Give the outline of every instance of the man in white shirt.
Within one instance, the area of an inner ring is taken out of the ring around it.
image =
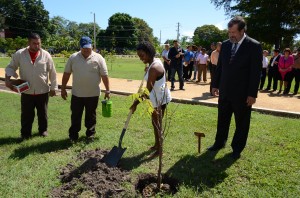
[[[75,53],[71,55],[65,67],[65,70],[62,79],[61,96],[65,101],[67,97],[66,86],[71,74],[73,74],[72,88],[71,109],[72,114],[71,117],[71,126],[69,129],[69,137],[71,141],[77,141],[79,137],[79,132],[81,129],[81,121],[84,108],[85,110],[85,116],[86,138],[93,138],[96,132],[96,109],[97,109],[100,92],[100,87],[99,85],[102,80],[106,89],[105,94],[105,99],[109,99],[110,97],[109,81],[107,68],[106,63],[103,57],[99,54],[93,51],[92,50],[92,40],[88,37],[82,37],[80,40],[80,51]]]
[[[209,56],[206,53],[206,49],[204,48],[202,48],[201,51],[198,56],[196,60],[197,60],[198,64],[198,80],[196,81],[197,83],[200,82],[201,76],[203,71],[203,80],[205,84],[207,81],[207,76],[206,78],[207,70],[207,64]]]
[[[10,80],[11,76],[18,77],[16,70],[19,69],[20,79],[27,81],[29,83],[30,89],[26,91],[21,94],[21,140],[29,139],[32,135],[32,125],[34,120],[35,114],[35,109],[37,110],[39,135],[44,137],[48,135],[47,129],[48,125],[48,118],[47,114],[49,95],[52,97],[56,95],[57,85],[56,72],[55,68],[54,63],[50,54],[46,51],[41,48],[41,40],[39,35],[35,33],[31,33],[28,37],[28,47],[18,50],[13,56],[11,61],[6,69],[6,79],[5,83],[8,88],[13,89],[12,84]],[[50,80],[51,85],[50,87],[47,80]]]
[[[167,79],[169,81],[171,81],[171,69],[170,64],[171,60],[169,58],[168,60],[168,55],[170,46],[169,44],[165,44],[165,48],[162,53],[162,57],[164,61],[165,62],[163,62],[166,73]]]
[[[268,52],[267,50],[263,50],[263,55],[262,66],[262,70],[260,83],[259,90],[262,90],[264,86],[265,81],[267,73],[268,64],[268,60],[267,55],[268,57]]]

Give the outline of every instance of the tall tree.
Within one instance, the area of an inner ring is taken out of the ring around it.
[[[283,48],[293,43],[293,39],[296,35],[300,33],[300,0],[281,0],[279,1],[269,0],[212,0],[210,1],[217,7],[221,7],[223,6],[227,14],[238,15],[244,16],[247,21],[248,27],[247,33],[258,40],[275,45],[275,48]]]
[[[195,31],[194,32],[193,41],[196,45],[200,46],[199,45],[208,49],[210,48],[211,43],[225,40],[227,37],[227,31],[223,30],[221,30],[217,27],[213,25],[204,25],[200,27],[197,27]]]
[[[138,42],[144,41],[148,41],[152,43],[153,43],[154,39],[153,33],[153,29],[149,27],[149,25],[143,19],[137,18],[133,18],[134,26],[136,31],[136,35],[138,40]]]
[[[39,33],[41,37],[45,37],[47,35],[47,31],[49,23],[49,13],[44,8],[44,6],[41,0],[0,0],[0,12],[3,16],[5,21],[4,24],[6,32],[6,36],[10,37],[15,38],[19,36],[23,38],[27,36],[29,32],[34,32]]]
[[[137,39],[134,23],[131,16],[127,14],[123,13],[116,13],[109,18],[108,26],[106,30],[107,31],[101,31],[98,36],[100,42],[98,44],[101,48],[116,49],[117,53],[122,53],[124,50],[129,49],[134,49],[136,45],[138,40]]]

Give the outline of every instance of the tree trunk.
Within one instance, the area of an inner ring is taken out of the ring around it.
[[[163,137],[162,120],[162,112],[161,107],[158,107],[159,114],[158,119],[159,119],[159,123],[157,127],[158,127],[159,143],[159,149],[158,147],[159,155],[159,164],[157,178],[157,189],[160,191],[162,180],[162,174],[161,176],[162,168],[162,163],[163,147],[163,139],[164,135]]]

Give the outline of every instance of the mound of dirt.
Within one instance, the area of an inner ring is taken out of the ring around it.
[[[80,166],[76,166],[72,164],[69,164],[61,170],[60,177],[61,181],[63,184],[62,186],[54,189],[51,193],[51,197],[131,197],[135,195],[134,187],[131,183],[130,173],[129,172],[116,167],[109,167],[103,162],[102,158],[106,155],[108,151],[104,151],[99,149],[95,149],[97,150],[86,151],[79,154],[77,160],[84,162]],[[126,184],[126,190],[124,187]]]

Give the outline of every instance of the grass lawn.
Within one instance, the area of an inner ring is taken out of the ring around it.
[[[123,78],[127,79],[140,80],[142,77],[144,73],[143,71],[144,65],[139,59],[140,58],[132,57],[123,57],[121,58],[116,58],[114,62],[112,64],[109,60],[107,63],[109,74],[110,77],[117,78]],[[65,65],[67,61],[67,59],[61,58],[53,58],[56,68],[57,72],[63,73]],[[8,64],[10,62],[10,58],[0,58],[0,68],[5,68]]]
[[[240,160],[234,161],[228,156],[231,151],[230,144],[235,127],[230,127],[230,136],[226,148],[217,153],[206,152],[205,148],[211,145],[214,141],[217,117],[217,108],[170,103],[167,116],[173,113],[168,135],[165,140],[163,173],[167,173],[181,182],[177,197],[299,197],[300,191],[300,166],[299,153],[300,135],[299,131],[300,125],[300,120],[264,115],[253,111],[250,131],[247,145]],[[70,125],[70,99],[64,102],[60,97],[50,98],[49,105],[49,135],[46,139],[36,136],[29,140],[17,144],[20,133],[20,95],[0,92],[0,115],[1,119],[0,136],[0,197],[47,197],[53,188],[61,184],[58,178],[60,169],[70,163],[81,163],[75,161],[77,154],[85,150],[100,148],[109,150],[118,143],[118,139],[124,124],[131,102],[129,97],[112,95],[113,107],[113,117],[105,118],[101,116],[101,105],[98,110],[96,141],[87,144],[84,139],[84,127],[81,132],[82,140],[73,146],[68,140],[68,129]],[[147,162],[144,158],[148,149],[153,144],[154,140],[150,118],[143,114],[143,110],[139,107],[137,112],[133,116],[122,144],[127,149],[121,161],[121,165],[124,169],[131,170],[133,179],[140,173],[157,173],[158,158]],[[197,141],[193,133],[196,131],[204,132],[206,137],[202,139],[202,154],[197,154]],[[37,134],[37,123],[35,119],[33,133]]]

